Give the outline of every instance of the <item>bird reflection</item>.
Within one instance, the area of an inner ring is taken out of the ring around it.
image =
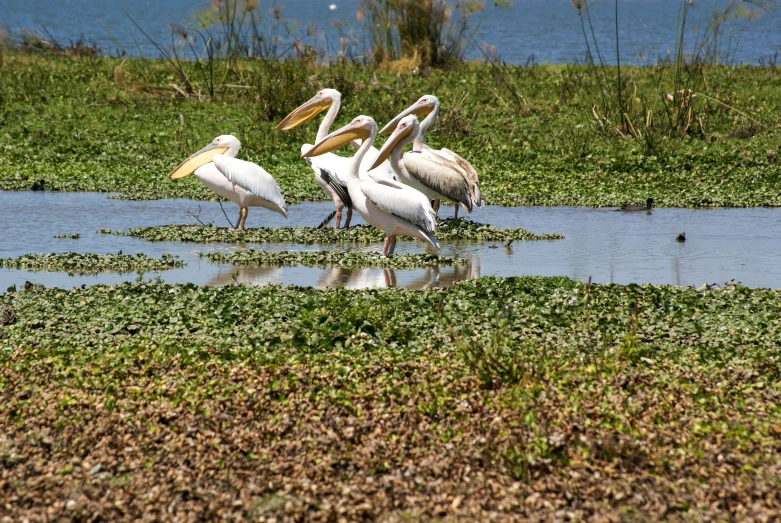
[[[437,287],[448,287],[459,281],[479,278],[483,272],[479,256],[470,256],[467,263],[463,265],[429,267],[404,270],[371,268],[356,269],[343,267],[311,268],[311,270],[321,272],[315,283],[315,288],[328,288],[343,287],[349,289],[384,288],[401,286],[419,290]],[[208,284],[212,286],[221,286],[235,283],[255,285],[280,284],[286,283],[285,272],[295,268],[284,266],[271,266],[249,267],[237,266],[231,270],[219,272]]]
[[[317,283],[317,288],[325,288],[342,287],[350,289],[394,287],[399,286],[420,290],[429,288],[450,286],[459,281],[479,278],[483,270],[478,256],[471,256],[467,264],[451,266],[438,266],[407,270],[385,269],[354,269],[339,267],[333,267],[325,270]],[[408,273],[415,277],[410,282],[402,277]],[[398,282],[400,276],[402,281]]]

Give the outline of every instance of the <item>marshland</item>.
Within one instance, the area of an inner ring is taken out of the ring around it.
[[[127,2],[126,11],[86,0],[56,6],[32,1],[10,8],[0,39],[0,289],[0,409],[0,521],[229,520],[273,521],[530,520],[646,521],[771,520],[779,516],[781,428],[781,251],[781,74],[776,59],[780,6],[771,1],[522,1],[494,3],[390,0],[265,2],[218,0],[202,4]],[[385,180],[364,173],[350,158],[405,138],[402,125],[380,137],[381,128],[425,95],[437,97],[439,112],[411,111],[418,126],[433,114],[424,145],[409,143]],[[416,154],[435,160],[464,185],[463,194],[410,186]],[[215,193],[202,171],[208,167],[257,199]],[[479,193],[468,185],[468,170],[448,153],[461,155],[479,176]],[[317,126],[341,102],[329,131],[316,137]],[[229,135],[241,142],[237,156],[214,139]],[[325,155],[343,171],[313,171]],[[377,195],[383,186],[405,193],[399,201]],[[341,97],[329,106],[316,96],[333,90]]]

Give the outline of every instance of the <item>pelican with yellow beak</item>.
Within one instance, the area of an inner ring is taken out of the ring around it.
[[[439,246],[434,234],[436,229],[436,216],[427,197],[419,191],[397,181],[383,178],[377,179],[368,178],[362,180],[359,175],[360,167],[371,147],[377,132],[377,125],[371,117],[359,116],[346,126],[328,135],[302,154],[302,157],[315,157],[335,150],[355,140],[363,141],[356,153],[350,160],[346,174],[347,187],[353,207],[367,223],[384,231],[386,236],[381,255],[394,254],[397,235],[411,236],[427,242],[435,248]]]
[[[332,200],[335,206],[335,228],[339,227],[344,207],[348,207],[345,224],[345,228],[349,227],[352,214],[352,205],[350,196],[347,190],[346,175],[350,159],[331,153],[327,153],[315,158],[305,158],[314,172],[316,182]],[[276,126],[276,130],[289,130],[304,124],[310,121],[323,111],[328,110],[318,129],[315,142],[319,142],[328,135],[331,127],[339,111],[341,103],[341,93],[333,89],[323,89],[309,100],[293,111]],[[377,154],[377,149],[372,146],[360,167],[359,176],[363,179],[370,177],[395,179],[393,171],[389,164],[385,162],[378,167],[375,171],[369,174],[368,166],[372,163]],[[312,144],[304,144],[301,148],[301,154],[312,148]],[[360,143],[351,144],[357,149]]]
[[[473,206],[482,207],[483,203],[481,197],[478,175],[472,165],[458,154],[446,148],[436,150],[425,144],[425,134],[440,113],[440,103],[437,97],[432,95],[424,95],[413,104],[398,115],[381,129],[379,134],[387,134],[393,131],[404,117],[411,115],[423,118],[420,124],[420,131],[413,143],[413,151],[427,151],[435,154],[457,165],[460,169],[469,185],[469,193]],[[434,207],[438,210],[440,202],[436,202]],[[458,213],[458,204],[455,208],[455,218]]]
[[[471,212],[473,203],[470,193],[470,187],[461,168],[455,163],[429,150],[415,150],[402,154],[404,147],[413,142],[420,134],[420,125],[415,115],[409,115],[402,118],[380,151],[375,164],[389,159],[391,165],[401,181],[424,194],[429,199],[437,199],[444,197],[465,208],[467,212]]]
[[[235,158],[241,147],[240,141],[232,135],[222,135],[215,138],[211,143],[188,158],[173,170],[167,177],[174,179],[183,178],[193,174],[207,187],[219,195],[237,204],[240,208],[240,217],[234,229],[243,230],[247,218],[249,205],[263,207],[287,216],[286,204],[278,184],[270,174],[258,165]]]

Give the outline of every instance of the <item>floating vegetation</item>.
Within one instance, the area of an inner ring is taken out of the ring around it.
[[[212,263],[249,266],[255,265],[290,266],[298,265],[324,267],[329,266],[336,266],[362,268],[410,268],[446,265],[466,264],[468,259],[443,256],[436,254],[396,254],[389,256],[382,256],[376,252],[315,251],[294,252],[290,251],[260,251],[252,249],[244,251],[229,253],[202,253],[201,257],[205,257]]]
[[[440,241],[454,241],[463,240],[484,242],[489,241],[534,240],[557,240],[565,238],[560,234],[555,233],[545,234],[535,234],[521,228],[502,228],[487,224],[475,222],[468,218],[447,218],[438,220],[436,236]]]
[[[14,258],[0,259],[0,267],[33,271],[67,272],[71,274],[95,274],[105,272],[116,272],[123,273],[135,271],[142,272],[155,272],[186,266],[185,262],[176,259],[170,255],[164,254],[161,259],[149,257],[142,253],[134,255],[118,254],[101,254],[68,252],[66,253],[36,254],[29,254]]]
[[[78,239],[80,238],[80,234],[76,233],[72,234],[65,234],[55,235],[54,238],[57,239]]]
[[[565,519],[562,509],[585,521],[595,514],[608,514],[607,519],[693,521],[750,519],[752,514],[774,514],[781,457],[781,353],[781,291],[730,286],[705,294],[690,288],[642,285],[591,285],[564,278],[481,278],[444,289],[316,290],[304,287],[229,285],[220,288],[135,282],[65,290],[34,285],[0,296],[0,310],[11,308],[0,330],[0,464],[4,475],[2,497],[26,501],[3,506],[10,521],[45,519],[56,502],[64,519],[88,520],[98,513],[106,521],[141,519],[152,512],[165,515],[170,506],[196,514],[232,514],[230,519],[327,520],[337,511],[346,521],[421,519],[500,521]]]
[[[238,231],[229,228],[206,225],[166,225],[162,226],[137,228],[126,231],[97,230],[101,233],[122,235],[136,237],[150,241],[174,241],[204,243],[289,243],[318,244],[353,243],[363,244],[384,241],[384,233],[377,228],[367,225],[359,225],[344,229],[305,227],[283,227],[277,228],[263,227]],[[459,219],[450,218],[438,221],[437,239],[442,242],[469,241],[545,240],[564,239],[560,234],[546,234],[538,235],[520,228],[505,229],[472,221],[465,218]]]

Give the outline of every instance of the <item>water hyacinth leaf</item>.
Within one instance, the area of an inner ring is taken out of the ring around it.
[[[310,251],[302,252],[280,251],[259,251],[250,249],[231,253],[202,253],[201,257],[205,257],[212,263],[248,266],[256,265],[287,266],[292,265],[319,266],[398,268],[430,267],[432,266],[466,264],[468,260],[463,258],[456,258],[431,254],[395,254],[387,257],[375,252]]]
[[[359,225],[344,229],[305,227],[252,228],[238,231],[223,227],[192,225],[165,225],[154,227],[135,228],[127,231],[113,231],[100,228],[99,233],[130,236],[152,241],[177,241],[203,243],[300,243],[307,244],[356,243],[360,244],[382,242],[385,236],[383,232],[373,226]],[[564,239],[560,234],[535,234],[520,228],[506,229],[465,219],[449,219],[438,221],[437,239],[445,242],[468,241],[548,240]]]
[[[169,255],[163,255],[162,259],[152,258],[140,253],[135,255],[117,254],[103,254],[67,252],[68,253],[30,254],[14,258],[8,258],[0,259],[0,267],[33,271],[59,271],[74,274],[95,274],[105,272],[115,272],[122,273],[135,271],[142,272],[152,272],[184,267],[186,263]]]

